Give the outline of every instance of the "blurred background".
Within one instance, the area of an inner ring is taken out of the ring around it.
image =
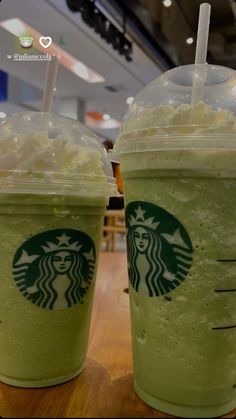
[[[84,122],[100,135],[102,139],[114,142],[118,134],[121,121],[134,97],[146,84],[166,70],[174,66],[193,62],[194,56],[199,5],[204,1],[191,0],[10,0],[0,0],[0,118],[18,111],[40,109],[46,69],[45,55],[53,53],[60,54],[60,62],[52,111]],[[236,67],[236,2],[232,0],[210,0],[212,8],[208,56],[207,62]],[[27,45],[26,36],[32,38],[32,46]],[[25,38],[25,47],[21,38]]]

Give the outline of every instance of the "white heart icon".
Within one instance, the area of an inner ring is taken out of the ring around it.
[[[40,45],[44,48],[48,48],[51,44],[52,42],[52,38],[48,36],[44,37],[46,36],[41,36],[39,39],[39,41]]]

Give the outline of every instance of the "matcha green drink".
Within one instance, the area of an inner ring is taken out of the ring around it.
[[[129,281],[134,375],[136,393],[147,403],[159,410],[182,417],[213,417],[225,414],[235,408],[236,366],[235,360],[236,342],[236,315],[234,307],[236,268],[236,228],[235,217],[236,195],[236,119],[228,104],[219,103],[220,88],[228,94],[236,85],[233,71],[220,67],[207,66],[205,96],[202,102],[195,105],[189,104],[191,82],[194,66],[185,66],[165,73],[138,95],[126,119],[116,147],[120,158],[125,191]],[[232,110],[236,103],[232,100]]]
[[[0,148],[0,175],[1,179],[0,200],[0,229],[1,233],[0,258],[2,277],[0,288],[0,380],[9,384],[26,387],[39,387],[52,385],[64,382],[76,376],[82,370],[86,355],[96,274],[104,212],[106,207],[109,194],[113,188],[113,181],[110,177],[110,166],[98,139],[81,125],[76,122],[46,114],[17,114],[1,125]]]

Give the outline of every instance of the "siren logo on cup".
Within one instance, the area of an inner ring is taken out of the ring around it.
[[[88,235],[80,231],[71,229],[55,229],[38,234],[25,241],[18,249],[13,260],[13,275],[17,286],[22,294],[31,302],[42,308],[52,310],[69,308],[79,303],[83,303],[83,299],[91,284],[93,276],[96,256],[94,243]]]
[[[179,286],[187,276],[192,264],[192,257],[193,249],[191,240],[186,230],[178,220],[166,210],[156,205],[141,201],[135,201],[128,204],[126,211],[127,243],[129,279],[132,286],[136,291],[145,296],[154,297],[165,295]]]

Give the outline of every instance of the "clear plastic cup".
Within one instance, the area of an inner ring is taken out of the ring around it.
[[[182,417],[215,417],[226,413],[236,407],[236,364],[235,360],[236,344],[236,315],[234,302],[236,283],[236,223],[235,218],[236,196],[236,71],[224,67],[209,65],[189,65],[170,70],[159,77],[138,94],[128,112],[114,151],[120,159],[123,179],[126,211],[127,241],[134,377],[136,393],[147,403],[159,410]],[[201,102],[191,105],[193,77],[204,77],[204,94]]]
[[[62,383],[78,375],[83,367],[86,355],[96,274],[97,262],[99,254],[103,219],[109,196],[116,190],[111,167],[104,148],[97,137],[83,125],[73,120],[42,113],[21,113],[13,116],[0,125],[0,229],[1,233],[0,252],[1,279],[0,284],[0,380],[5,383],[21,387],[41,387]]]

